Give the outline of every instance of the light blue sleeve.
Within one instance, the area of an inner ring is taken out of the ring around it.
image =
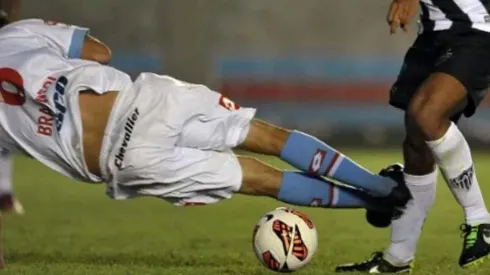
[[[80,28],[76,28],[73,32],[70,45],[68,49],[68,58],[80,58],[81,56],[85,38],[88,33],[88,29]]]

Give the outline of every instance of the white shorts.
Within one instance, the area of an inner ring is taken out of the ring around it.
[[[156,196],[178,205],[203,204],[213,203],[225,198],[230,198],[233,193],[239,190],[242,180],[242,171],[237,159],[231,149],[243,142],[250,128],[250,122],[255,114],[255,109],[240,107],[226,98],[204,86],[186,83],[166,76],[144,73],[135,81],[133,89],[119,94],[114,105],[107,127],[101,152],[100,162],[103,180],[108,183],[108,196],[115,199],[124,199],[141,196]]]

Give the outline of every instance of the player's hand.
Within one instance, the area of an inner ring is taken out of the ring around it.
[[[404,31],[408,31],[408,27],[410,24],[417,11],[419,2],[421,0],[393,0],[390,6],[389,11],[387,17],[387,21],[390,27],[390,33],[395,34],[398,28],[402,28]]]

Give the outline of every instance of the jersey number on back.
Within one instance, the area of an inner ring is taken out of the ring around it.
[[[24,104],[26,99],[25,98],[25,92],[23,78],[18,72],[13,69],[9,68],[0,68],[0,103],[4,103],[10,105],[16,106],[20,106]]]

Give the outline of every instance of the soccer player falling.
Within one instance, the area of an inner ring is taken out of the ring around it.
[[[38,19],[30,19],[10,23],[5,19],[0,29],[0,149],[0,189],[4,197],[11,198],[13,192],[10,177],[10,157],[15,154],[26,155],[73,179],[93,183],[106,183],[108,196],[114,199],[125,199],[143,196],[157,197],[177,205],[211,204],[230,197],[235,193],[270,197],[295,205],[331,208],[363,208],[390,213],[387,222],[412,198],[403,181],[391,176],[402,170],[388,169],[376,176],[323,142],[305,133],[285,129],[254,119],[255,109],[242,107],[206,86],[191,84],[166,76],[144,72],[133,82],[126,73],[105,65],[110,61],[110,51],[103,43],[89,35],[87,29]],[[279,157],[301,171],[280,171],[252,157],[237,156],[232,152],[233,148]],[[329,177],[350,186],[338,186],[325,178]],[[13,203],[2,203],[4,212],[12,209]]]

